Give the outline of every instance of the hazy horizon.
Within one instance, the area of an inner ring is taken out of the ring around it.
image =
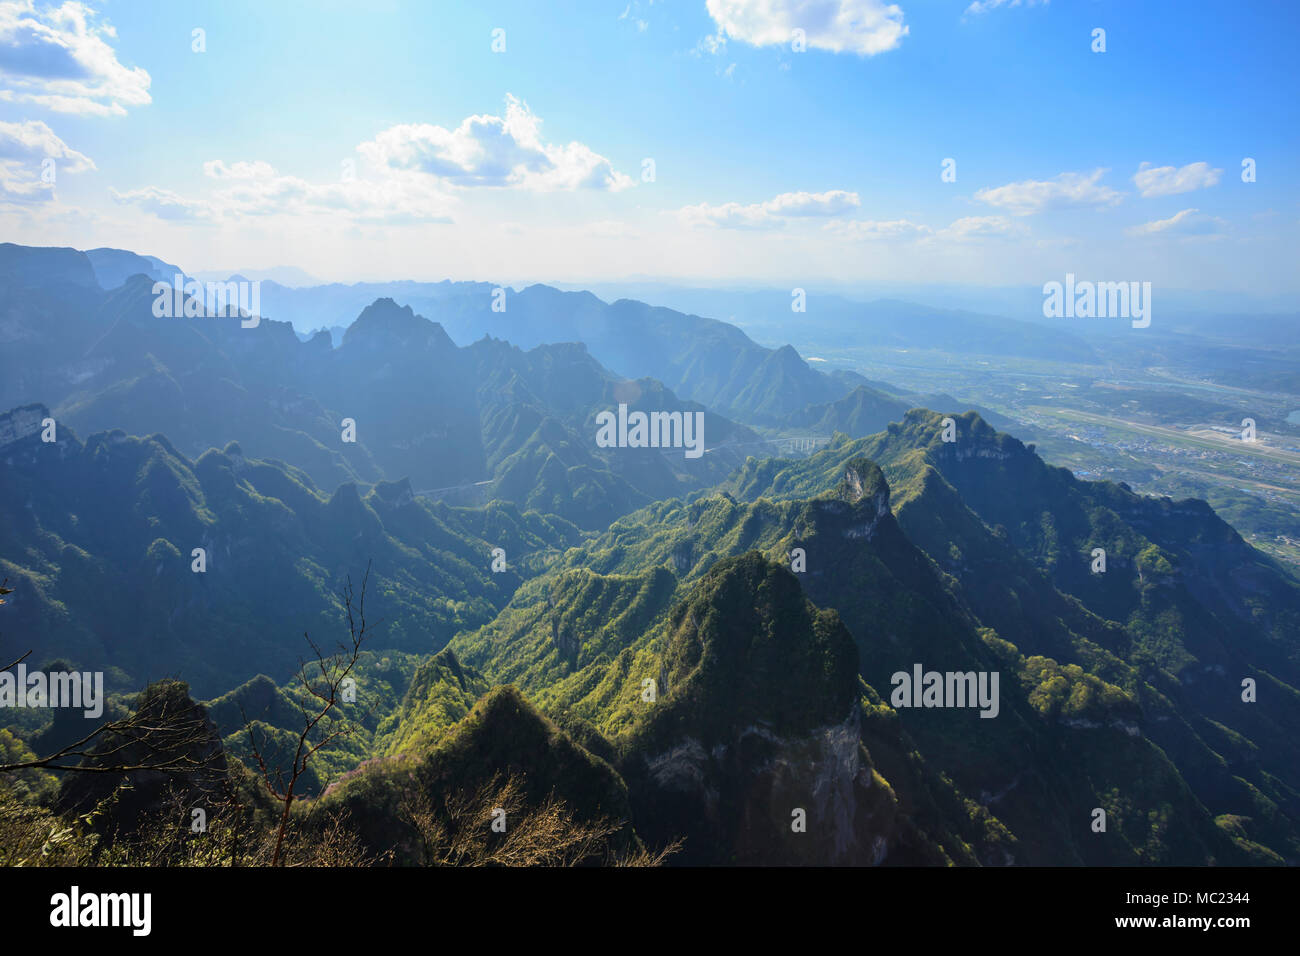
[[[842,21],[810,14],[800,49],[787,41],[793,15],[782,2],[751,11],[737,0],[684,3],[621,2],[583,13],[507,3],[488,9],[385,8],[327,15],[246,3],[105,6],[4,0],[0,15],[0,80],[0,235],[38,244],[126,248],[213,271],[291,267],[332,280],[469,277],[585,284],[651,274],[671,283],[934,281],[1036,287],[1065,274],[1275,297],[1300,292],[1291,252],[1300,237],[1300,185],[1293,176],[1300,116],[1287,84],[1289,45],[1300,9],[1282,10],[1292,29],[1278,29],[1263,11],[1245,8],[1226,21],[1215,8],[1166,3],[888,5],[860,0]],[[601,75],[601,97],[588,96],[590,76]],[[417,37],[440,36],[436,57]],[[1096,51],[1099,24],[1109,41]]]

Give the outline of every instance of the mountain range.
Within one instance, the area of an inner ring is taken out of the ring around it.
[[[792,347],[765,349],[733,325],[663,308],[536,285],[517,291],[465,283],[263,288],[263,317],[157,318],[152,288],[173,266],[119,250],[34,249],[0,245],[0,420],[0,574],[13,589],[0,613],[0,653],[33,649],[33,663],[105,671],[118,714],[141,686],[169,677],[186,680],[233,772],[255,760],[246,729],[257,728],[271,763],[290,760],[307,690],[295,676],[304,631],[328,642],[345,610],[338,589],[365,574],[379,626],[356,671],[359,696],[338,709],[358,730],[327,748],[304,781],[299,823],[310,830],[344,814],[368,852],[412,864],[425,860],[411,828],[412,791],[441,799],[518,777],[528,804],[559,798],[579,820],[615,819],[618,848],[677,846],[671,863],[974,865],[1295,864],[1300,852],[1300,580],[1248,543],[1204,502],[1140,496],[1122,483],[1080,480],[1007,432],[1010,422],[863,378],[813,369]],[[691,459],[678,447],[602,447],[599,415],[617,410],[702,416],[707,452]],[[51,727],[29,713],[10,722],[22,748],[50,740]],[[815,435],[816,449],[780,443]]]

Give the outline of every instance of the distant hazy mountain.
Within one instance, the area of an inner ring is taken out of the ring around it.
[[[11,297],[17,290],[44,288],[51,293],[57,292],[57,286],[64,285],[85,289],[100,287],[94,269],[87,255],[71,248],[47,247],[29,247],[0,242],[0,278]]]
[[[38,250],[29,255],[12,246],[0,259],[16,263],[2,335],[16,346],[0,351],[0,408],[43,401],[59,419],[87,434],[127,425],[142,434],[162,433],[190,458],[237,440],[252,457],[277,459],[302,469],[321,487],[332,488],[343,482],[409,478],[417,493],[436,492],[460,501],[479,501],[486,494],[566,516],[586,526],[602,526],[614,517],[657,498],[702,488],[721,480],[752,451],[759,436],[648,378],[627,380],[608,371],[581,346],[551,345],[526,353],[505,342],[482,341],[460,349],[441,326],[386,298],[369,303],[349,325],[337,349],[323,331],[304,343],[286,323],[265,319],[248,329],[239,318],[158,318],[150,276],[135,273],[118,288],[103,292],[84,284],[93,273],[87,256],[67,250]],[[694,459],[676,449],[598,448],[596,415],[622,406],[632,410],[704,414],[706,454]]]
[[[275,283],[286,288],[298,288],[319,286],[325,283],[302,269],[292,266],[281,266],[268,269],[240,269],[229,272],[214,271],[210,270],[197,272],[193,275],[198,279],[223,281],[235,274],[251,280]]]
[[[731,419],[759,425],[782,426],[808,406],[837,401],[867,380],[849,371],[826,373],[812,367],[789,344],[772,350],[759,345],[733,324],[628,300],[606,303],[587,292],[563,292],[543,284],[500,293],[489,283],[366,283],[295,288],[264,280],[260,289],[262,315],[302,328],[347,328],[366,307],[380,298],[390,298],[439,324],[453,340],[465,345],[488,334],[526,349],[539,345],[578,341],[604,366],[628,378],[655,378],[683,398],[696,401]],[[955,313],[947,314],[902,303],[864,305],[837,301],[820,303],[823,314],[799,315],[801,331],[814,330],[854,314],[854,335],[878,344],[907,343],[929,348],[938,338],[956,347],[1028,354],[1050,342],[1056,354],[1093,357],[1087,347],[1067,337],[1000,320]],[[111,277],[157,261],[114,250],[96,250],[97,258],[117,266]]]
[[[842,381],[811,368],[792,348],[770,349],[759,346],[733,325],[627,300],[608,304],[587,293],[568,293],[540,284],[518,291],[506,289],[504,300],[494,297],[495,286],[489,283],[438,283],[390,282],[292,289],[266,282],[261,289],[264,314],[306,328],[347,324],[375,298],[390,298],[439,323],[457,343],[467,344],[489,334],[523,348],[580,340],[603,365],[628,378],[657,378],[679,395],[702,403],[729,417],[757,424],[775,424],[804,405],[838,399],[859,380]]]
[[[280,283],[272,278],[262,282],[261,293],[264,312],[271,318],[288,322],[300,330],[338,325],[347,327],[364,307],[379,298],[391,298],[425,315],[436,318],[436,310],[430,305],[449,296],[479,293],[490,296],[493,285],[488,283],[442,281],[435,283],[413,281],[341,283],[333,283],[299,287],[291,283]]]
[[[330,338],[332,347],[337,348],[341,345],[346,331],[346,327],[337,325],[327,328],[323,327],[306,332],[296,331],[299,340],[305,342],[309,341],[321,332],[326,333]]]
[[[834,402],[809,406],[789,418],[791,424],[827,434],[841,432],[853,437],[863,437],[883,430],[890,422],[900,421],[911,405],[866,386],[859,386],[845,397]]]
[[[505,296],[505,311],[493,311],[493,296],[488,288],[449,296],[430,306],[452,337],[464,341],[488,334],[524,347],[550,342],[579,340],[605,365],[625,376],[656,378],[682,396],[704,404],[729,417],[757,424],[776,424],[805,405],[839,398],[852,386],[813,369],[789,346],[771,350],[758,345],[734,325],[627,300],[608,304],[587,293],[569,293],[536,284]]]
[[[795,339],[804,347],[892,347],[922,350],[937,349],[974,355],[1006,355],[1086,362],[1096,358],[1082,335],[1098,330],[1080,325],[1065,327],[1059,321],[1047,329],[1024,311],[977,313],[968,304],[979,298],[962,299],[963,308],[916,303],[899,297],[855,296],[811,286],[805,289],[805,311],[793,312],[791,289],[727,290],[632,284],[648,300],[675,308],[711,315],[735,324],[760,341],[785,342]],[[1041,321],[1042,293],[1031,303]]]
[[[711,315],[748,327],[747,310],[739,303],[766,298],[760,314],[774,306],[789,309],[790,287],[804,285],[812,302],[828,297],[865,304],[883,300],[902,301],[937,310],[973,312],[984,316],[1013,319],[1062,330],[1062,320],[1042,316],[1044,296],[1041,285],[996,286],[962,283],[891,281],[793,281],[783,286],[775,282],[764,285],[720,283],[709,286],[688,286],[660,280],[630,280],[587,283],[583,288],[605,299],[633,298],[682,311]],[[1158,315],[1179,321],[1202,319],[1211,322],[1222,317],[1240,313],[1259,315],[1295,314],[1295,297],[1284,294],[1259,294],[1251,290],[1215,291],[1160,288],[1156,298]],[[1086,337],[1115,330],[1102,321],[1090,325],[1076,320],[1066,331]],[[1123,275],[1078,276],[1089,279],[1133,279]],[[1064,275],[1044,278],[1064,281]],[[1162,317],[1153,328],[1165,325]]]
[[[127,279],[136,274],[144,274],[153,280],[173,283],[176,275],[185,275],[184,270],[152,256],[144,256],[123,250],[107,248],[100,248],[86,251],[85,255],[90,262],[99,285],[106,290],[116,289],[125,283]]]

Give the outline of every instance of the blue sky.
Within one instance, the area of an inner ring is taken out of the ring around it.
[[[1297,84],[1293,49],[1300,7],[1290,3],[878,0],[726,0],[512,3],[185,3],[0,1],[0,239],[35,244],[124,247],[160,256],[192,270],[297,266],[326,279],[390,278],[591,281],[629,277],[810,282],[820,279],[1040,284],[1063,275],[1275,294],[1300,291],[1295,251],[1300,232]],[[1256,160],[1257,181],[1241,182],[1243,158]],[[1105,30],[1105,52],[1092,51],[1096,27]],[[955,182],[940,178],[947,158],[955,160]],[[44,160],[54,160],[55,182],[42,181]],[[504,52],[493,52],[493,30],[504,30]]]

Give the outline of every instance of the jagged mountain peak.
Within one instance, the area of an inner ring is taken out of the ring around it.
[[[408,305],[400,305],[390,297],[381,297],[365,308],[344,334],[343,346],[396,344],[407,348],[421,346],[427,348],[454,349],[455,345],[440,324],[420,316]]]
[[[879,515],[889,510],[890,489],[883,472],[873,461],[864,457],[852,459],[845,467],[842,481],[838,491],[852,503],[857,503],[865,499],[871,499]]]
[[[648,718],[646,733],[663,733],[666,725],[709,740],[726,738],[751,723],[763,723],[779,733],[797,733],[844,720],[857,700],[857,654],[851,637],[835,613],[818,611],[806,598],[796,577],[786,568],[773,564],[755,551],[721,561],[699,580],[688,598],[669,616],[672,633],[664,657],[669,699]]]

